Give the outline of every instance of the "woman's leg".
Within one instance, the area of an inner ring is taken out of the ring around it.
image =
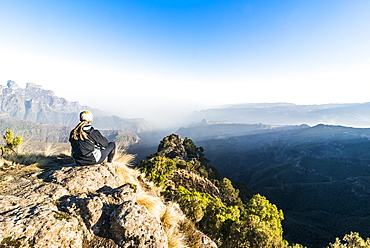
[[[98,164],[102,163],[108,156],[108,162],[112,162],[115,153],[115,149],[116,147],[115,142],[109,142],[108,146],[103,150],[101,150],[101,157],[99,161],[98,160]]]

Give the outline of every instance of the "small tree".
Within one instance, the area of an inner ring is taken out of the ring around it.
[[[242,210],[240,221],[235,222],[232,227],[228,241],[235,247],[240,247],[257,248],[261,247],[268,248],[284,248],[288,247],[289,243],[282,238],[282,231],[283,233],[281,222],[284,218],[283,212],[277,208],[274,204],[270,203],[266,198],[258,194],[252,197]]]
[[[147,178],[153,182],[158,186],[164,186],[164,184],[168,176],[170,176],[172,173],[176,168],[176,162],[172,159],[159,155],[154,157],[153,157],[147,161],[142,161],[142,162],[139,167],[141,171],[141,172],[145,173]]]
[[[334,244],[330,243],[328,247],[327,245],[327,248],[370,248],[370,240],[368,237],[365,241],[364,239],[360,237],[359,233],[355,232],[351,232],[350,234],[346,234],[341,241],[339,238],[336,238],[336,242]]]
[[[222,199],[227,205],[232,206],[240,206],[244,204],[239,196],[239,190],[234,188],[232,181],[227,178],[223,178],[220,182],[218,186],[219,189],[222,196]]]
[[[6,152],[6,150],[10,150],[14,152],[14,153],[18,153],[15,150],[18,146],[22,144],[23,140],[23,137],[21,136],[14,137],[13,131],[9,129],[6,129],[6,131],[2,138],[4,138],[6,143],[5,146],[1,147],[2,154],[3,156]]]

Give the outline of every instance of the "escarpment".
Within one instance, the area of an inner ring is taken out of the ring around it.
[[[71,164],[45,169],[41,169],[34,166],[26,166],[18,165],[10,169],[5,169],[3,164],[0,173],[1,180],[0,189],[0,247],[7,247],[141,247],[188,247],[192,244],[196,243],[198,247],[217,247],[208,237],[196,230],[185,230],[189,225],[188,221],[176,203],[163,201],[159,194],[158,188],[144,179],[141,173],[128,167],[123,163],[116,162],[90,166],[76,166]]]

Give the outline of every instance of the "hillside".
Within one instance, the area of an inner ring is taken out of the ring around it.
[[[0,214],[2,218],[0,225],[0,247],[84,247],[89,248],[114,247],[150,247],[154,248],[167,247],[191,247],[216,248],[215,243],[202,233],[194,228],[175,202],[166,201],[158,194],[159,189],[147,180],[138,171],[128,167],[132,156],[126,154],[112,164],[106,164],[90,166],[77,166],[72,164],[69,156],[60,155],[56,156],[39,157],[38,162],[27,165],[18,164],[16,165],[2,158],[0,166]]]
[[[370,127],[370,103],[329,104],[315,105],[299,105],[288,103],[251,103],[249,104],[241,104],[229,105],[222,107],[202,110],[193,113],[189,118],[189,120],[196,123],[205,119],[209,121],[226,121],[234,123],[247,123],[245,124],[261,123],[273,125],[299,125],[303,124],[312,125],[322,124],[341,125],[355,127]]]
[[[112,163],[88,166],[77,166],[71,163],[71,159],[68,155],[46,156],[37,156],[37,161],[30,162],[30,154],[6,156],[1,160],[0,173],[0,213],[4,219],[0,223],[0,247],[152,247],[205,248],[228,247],[262,247],[303,248],[299,245],[290,246],[282,237],[281,221],[284,214],[260,195],[252,196],[244,204],[239,196],[239,191],[234,188],[230,180],[220,178],[216,170],[207,164],[208,160],[203,156],[201,148],[195,146],[190,139],[182,139],[176,135],[169,135],[161,141],[156,154],[152,154],[150,159],[142,163],[138,168],[142,173],[130,166],[133,155],[121,155]]]
[[[93,112],[95,117],[94,122],[95,126],[100,129],[113,130],[124,130],[135,133],[145,132],[153,129],[153,125],[144,119],[136,118],[127,119],[118,117],[97,109],[92,108],[88,106],[83,106],[76,102],[71,102],[63,98],[56,96],[54,92],[49,90],[45,90],[39,85],[31,83],[27,83],[25,88],[19,87],[16,82],[9,80],[6,86],[0,85],[0,112],[10,117],[22,120],[30,121],[42,124],[50,124],[60,126],[75,126],[78,122],[78,114],[84,110],[89,110]]]
[[[77,166],[73,164],[70,156],[65,154],[47,155],[45,150],[35,154],[6,154],[0,160],[0,214],[2,218],[0,225],[0,247],[80,247],[84,248],[105,247],[109,248],[130,247],[215,248],[219,247],[282,248],[304,248],[298,244],[291,245],[283,238],[286,236],[282,226],[285,214],[262,195],[253,193],[247,186],[222,177],[204,156],[204,148],[195,146],[192,140],[174,134],[166,136],[160,143],[157,152],[151,155],[134,169],[131,164],[134,156],[129,154],[118,154],[114,162],[88,166]],[[351,233],[326,248],[345,248],[350,241],[356,247],[365,242],[357,233]],[[301,232],[300,223],[294,223],[294,228]],[[369,238],[365,244],[370,244]],[[313,235],[312,240],[318,238]]]
[[[310,248],[319,248],[351,231],[359,232],[362,236],[370,236],[370,230],[368,224],[370,220],[370,171],[368,166],[370,162],[370,129],[354,128],[338,126],[319,125],[312,127],[304,126],[268,128],[262,125],[260,129],[247,132],[252,127],[246,124],[244,133],[239,125],[239,136],[230,131],[225,131],[225,124],[220,124],[219,128],[214,124],[209,124],[209,131],[204,131],[206,126],[185,128],[178,131],[183,136],[191,138],[204,148],[205,154],[222,175],[234,180],[246,183],[252,190],[265,196],[284,211],[286,217],[283,223],[285,236],[288,241],[302,244]],[[204,133],[218,133],[214,130],[224,134],[204,137]],[[199,133],[203,134],[198,137],[193,135]]]
[[[257,248],[261,247],[298,248],[304,248],[298,244],[290,245],[284,238],[281,222],[284,218],[284,213],[259,194],[253,195],[246,185],[238,184],[240,190],[235,188],[234,183],[227,178],[222,177],[204,156],[202,147],[197,147],[192,140],[187,138],[183,139],[174,133],[165,137],[160,143],[156,152],[140,163],[138,168],[153,182],[161,188],[161,193],[165,198],[177,202],[188,218],[194,222],[196,227],[214,240],[219,247],[229,248],[246,247]]]

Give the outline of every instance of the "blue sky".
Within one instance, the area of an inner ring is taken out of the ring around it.
[[[34,1],[0,0],[0,84],[5,85],[7,80],[14,80],[22,87],[27,82],[33,82],[53,91],[59,96],[97,108],[108,110],[123,117],[142,117],[158,121],[171,122],[183,115],[193,111],[225,104],[255,102],[290,102],[298,104],[312,104],[352,102],[370,102],[370,0],[284,0],[280,1],[254,0],[239,0],[217,1],[207,0],[143,1],[139,0],[123,1]]]

